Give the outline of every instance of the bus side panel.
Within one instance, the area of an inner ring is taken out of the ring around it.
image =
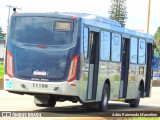
[[[108,76],[109,76],[110,84],[110,100],[118,100],[119,98],[119,92],[120,88],[119,90],[120,86],[121,73],[120,69],[121,71],[121,64],[119,63],[110,63],[109,66],[111,68],[110,73]]]
[[[147,96],[145,95],[146,89],[145,87],[148,86],[148,91],[150,88],[151,71],[151,60],[150,58],[148,62],[147,56],[151,57],[151,52],[152,50],[150,51],[146,50],[151,48],[148,46],[149,48],[146,47],[146,44],[144,40],[143,39],[139,39],[138,55],[137,60],[138,60],[136,64],[130,64],[129,76],[128,81],[129,81],[128,84],[127,95],[127,99],[132,99],[137,98],[138,94],[138,92],[139,86],[143,91],[141,92],[145,92],[143,94],[143,96]],[[142,80],[143,82],[141,87],[140,84],[140,83]]]
[[[79,22],[79,33],[78,31],[79,35],[77,35],[81,37],[79,37],[80,39],[80,43],[79,41],[80,47],[80,76],[79,85],[79,89],[80,93],[79,91],[79,96],[81,100],[81,101],[85,102],[87,98],[86,94],[87,92],[88,75],[89,69],[89,63],[87,63],[84,59],[84,44],[83,40],[84,34],[84,24],[83,19],[80,19]]]
[[[127,94],[126,99],[130,99],[137,98],[138,89],[140,82],[141,79],[144,79],[144,74],[143,76],[142,72],[140,76],[139,69],[140,66],[135,64],[130,64],[129,71],[128,81]]]
[[[106,78],[108,78],[108,73],[109,75],[108,70],[109,72],[109,66],[108,68],[109,64],[108,62],[104,62],[100,61],[99,64],[99,70],[98,77],[97,92],[96,101],[101,101],[101,99],[103,88]]]
[[[120,72],[121,74],[120,69],[121,69],[120,67],[120,63],[103,62],[100,62],[99,67],[99,72],[98,81],[97,94],[96,101],[100,101],[101,99],[103,87],[104,84],[107,79],[110,81],[110,100],[117,100],[119,99],[119,95],[120,81]]]

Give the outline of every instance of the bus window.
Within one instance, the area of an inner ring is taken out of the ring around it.
[[[86,27],[84,27],[83,36],[83,44],[84,58],[87,59],[88,57],[88,28]]]
[[[137,63],[137,57],[138,43],[138,39],[133,37],[131,37],[131,43],[130,48],[131,46],[130,53],[131,51],[130,56],[130,62],[133,63]]]
[[[145,49],[146,45],[145,44],[145,40],[141,39],[139,39],[139,49],[138,60],[139,64],[145,64]]]
[[[112,37],[112,52],[111,57],[112,61],[116,62],[120,62],[121,50],[121,36],[118,34],[114,34],[113,32]]]
[[[15,28],[14,36],[14,40],[21,43],[34,44],[51,45],[68,45],[72,44],[73,40],[73,34],[71,24],[73,24],[71,20],[67,20],[63,22],[55,22],[54,24],[54,20],[57,18],[45,17],[31,17],[27,16],[29,17],[16,17]],[[54,29],[58,29],[60,31],[58,31]],[[64,30],[65,29],[67,29],[67,30]],[[55,23],[55,27],[54,25]],[[62,28],[63,30],[62,32]],[[70,29],[69,31],[68,29]]]
[[[106,61],[106,60],[109,61],[110,59],[110,33],[109,32],[101,31],[101,39],[100,52],[100,59]]]

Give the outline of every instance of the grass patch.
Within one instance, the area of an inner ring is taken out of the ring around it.
[[[129,120],[160,120],[160,118],[158,117],[134,117]]]
[[[4,63],[2,62],[0,62],[0,79],[3,79],[4,77]]]

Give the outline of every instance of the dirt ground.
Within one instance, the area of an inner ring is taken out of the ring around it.
[[[155,87],[156,87],[160,86],[160,80],[153,80],[152,82],[152,86]]]
[[[0,79],[0,90],[3,90],[5,88],[3,87],[4,85],[3,79]]]

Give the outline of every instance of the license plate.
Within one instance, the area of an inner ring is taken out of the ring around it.
[[[43,70],[42,71],[36,70],[34,72],[33,70],[33,75],[40,76],[46,76],[47,74],[47,72]]]

